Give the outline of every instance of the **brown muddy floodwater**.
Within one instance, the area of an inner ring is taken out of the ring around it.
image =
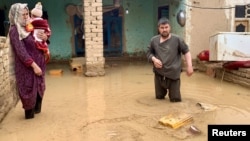
[[[183,101],[180,103],[170,103],[168,99],[162,100],[156,100],[154,94],[154,86],[152,69],[151,64],[144,62],[129,62],[109,61],[105,70],[107,75],[100,77],[86,77],[80,73],[71,71],[68,64],[50,64],[46,70],[62,68],[64,73],[60,76],[52,76],[47,73],[46,80],[47,87],[41,114],[35,115],[35,119],[27,120],[24,119],[24,112],[19,101],[15,108],[11,111],[0,125],[0,140],[3,141],[167,141],[207,141],[207,128],[208,124],[250,124],[250,94],[248,89],[235,84],[229,83],[212,78],[202,73],[196,72],[191,77],[187,77],[185,73],[182,73],[181,89]],[[193,116],[193,122],[182,126],[177,129],[159,124],[159,119],[172,113],[185,113]],[[194,125],[201,130],[201,134],[195,135],[188,130],[191,125]],[[211,105],[207,109],[196,103]]]

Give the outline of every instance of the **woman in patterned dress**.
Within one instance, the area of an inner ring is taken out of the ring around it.
[[[11,6],[9,13],[10,28],[9,31],[10,44],[13,50],[14,55],[15,59],[14,63],[15,67],[15,73],[18,91],[19,96],[23,106],[25,113],[25,118],[30,119],[34,118],[34,113],[40,113],[41,111],[42,100],[44,95],[45,89],[45,75],[46,63],[44,53],[43,51],[37,48],[35,43],[34,38],[31,33],[31,31],[26,29],[26,26],[30,19],[29,10],[26,3],[16,3]],[[41,32],[37,36],[45,41],[49,40],[48,39],[47,35]]]

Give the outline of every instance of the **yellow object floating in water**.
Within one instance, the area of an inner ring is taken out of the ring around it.
[[[62,75],[63,71],[62,69],[52,69],[54,70],[50,70],[49,73],[51,75],[58,75],[56,76],[61,75]]]
[[[189,123],[193,121],[193,117],[187,114],[183,113],[179,114],[170,114],[166,116],[161,118],[159,121],[160,124],[171,127],[171,128],[176,129]]]

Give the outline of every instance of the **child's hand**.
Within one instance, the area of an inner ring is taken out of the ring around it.
[[[48,37],[47,36],[44,32],[45,31],[40,30],[42,31],[38,31],[37,36],[38,38],[44,40],[42,41],[47,41]]]

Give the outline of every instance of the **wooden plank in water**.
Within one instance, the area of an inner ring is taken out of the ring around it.
[[[62,75],[63,71],[62,69],[51,69],[53,70],[49,70],[49,74],[52,75]]]

